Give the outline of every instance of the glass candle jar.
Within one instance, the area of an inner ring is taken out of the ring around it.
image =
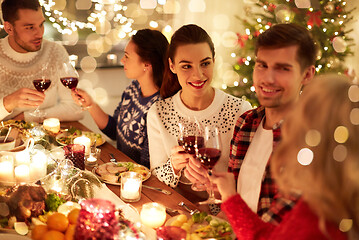
[[[140,200],[141,196],[142,182],[142,178],[140,174],[135,172],[126,172],[121,174],[121,199],[127,202],[136,202]]]
[[[164,205],[155,202],[151,202],[149,203],[143,204],[142,209],[140,215],[141,222],[145,225],[152,228],[155,228],[159,227],[163,225],[166,219],[166,210]]]
[[[115,239],[119,231],[118,220],[116,214],[115,205],[108,200],[98,199],[89,199],[81,202],[81,208],[77,222],[76,228],[75,235],[74,239],[80,240],[97,239],[106,239],[110,240]]]

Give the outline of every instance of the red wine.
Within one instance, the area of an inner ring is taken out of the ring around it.
[[[221,155],[221,150],[213,148],[200,148],[199,150],[198,148],[197,157],[198,159],[201,163],[204,168],[208,169],[212,169],[219,159]]]
[[[196,140],[197,142],[197,148],[202,148],[204,145],[204,138],[202,137],[191,136],[187,136],[180,140],[178,140],[178,144],[184,148],[184,149],[187,153],[195,155],[195,150]]]
[[[33,80],[33,84],[37,91],[42,92],[43,92],[48,89],[51,83],[51,80],[49,79],[36,79],[38,80]]]
[[[59,79],[61,80],[61,81],[64,86],[70,89],[75,89],[77,86],[78,82],[78,78],[76,77],[64,77]]]

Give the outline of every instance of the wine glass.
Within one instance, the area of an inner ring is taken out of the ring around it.
[[[218,127],[214,126],[207,126],[204,128],[203,141],[203,146],[196,147],[196,155],[197,159],[201,162],[202,167],[204,167],[207,171],[208,177],[212,175],[212,170],[220,158],[221,154],[221,144],[220,133]],[[210,182],[209,197],[206,201],[200,202],[198,204],[216,204],[221,203],[221,200],[215,198],[213,188],[213,184],[214,183]]]
[[[36,90],[40,92],[44,92],[50,87],[51,83],[51,82],[50,78],[52,74],[52,70],[46,65],[44,65],[38,74],[39,75],[36,75],[34,81],[33,79],[33,84]],[[29,113],[30,115],[40,119],[44,118],[46,115],[46,113],[38,108],[41,106],[37,106],[37,107],[34,111]]]
[[[179,130],[178,141],[179,146],[182,146],[184,150],[183,152],[190,154],[195,158],[196,156],[196,152],[195,150],[197,146],[202,147],[203,143],[203,139],[202,134],[203,130],[201,125],[195,117],[188,117],[186,118],[180,118],[179,122],[178,123]],[[191,185],[192,190],[198,191],[194,184],[192,184],[182,173],[182,178],[181,176],[180,182],[184,184]],[[184,170],[183,168],[182,171]]]
[[[64,62],[62,65],[62,70],[60,73],[60,80],[63,85],[68,88],[72,91],[74,91],[76,95],[81,101],[81,108],[82,110],[86,110],[86,107],[83,107],[82,104],[83,99],[78,93],[76,88],[78,84],[79,79],[79,75],[71,63],[72,62]]]

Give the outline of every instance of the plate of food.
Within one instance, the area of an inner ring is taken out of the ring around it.
[[[109,184],[116,185],[120,185],[120,177],[122,173],[130,171],[136,172],[142,175],[142,180],[145,181],[151,176],[151,172],[150,171],[147,167],[131,162],[118,162],[114,163],[112,162],[108,162],[110,163],[105,163],[93,168],[92,172],[102,181]]]
[[[10,130],[7,140],[11,139],[12,141],[12,146],[14,147],[8,148],[4,147],[0,147],[0,150],[10,151],[23,150],[24,146],[25,143],[28,138],[31,137],[31,132],[30,130],[37,124],[33,123],[29,123],[24,121],[12,120],[7,120],[9,121],[1,122],[0,129],[0,138],[5,138],[5,137],[8,133]]]
[[[205,212],[199,212],[201,213],[196,213],[189,217],[183,214],[178,215],[171,218],[166,221],[165,226],[175,226],[180,227],[187,232],[187,239],[210,239],[231,240],[237,238],[233,232],[231,225],[226,221],[213,215],[209,215]]]
[[[105,139],[101,134],[88,131],[83,131],[72,127],[65,130],[61,130],[58,135],[57,133],[56,139],[57,143],[64,146],[70,144],[72,144],[74,139],[77,137],[84,136],[88,137],[91,141],[91,145],[92,145],[96,142],[96,147],[101,145],[105,143]]]

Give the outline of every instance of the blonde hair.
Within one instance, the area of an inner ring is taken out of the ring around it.
[[[273,154],[271,165],[272,170],[280,189],[285,193],[289,194],[294,191],[299,191],[304,199],[321,220],[321,227],[327,219],[339,225],[343,219],[351,219],[353,223],[350,234],[358,234],[359,226],[359,117],[358,85],[351,84],[348,78],[340,75],[323,75],[314,79],[304,90],[296,107],[286,118],[282,128],[282,140]],[[301,158],[303,152],[309,153],[309,157]]]

